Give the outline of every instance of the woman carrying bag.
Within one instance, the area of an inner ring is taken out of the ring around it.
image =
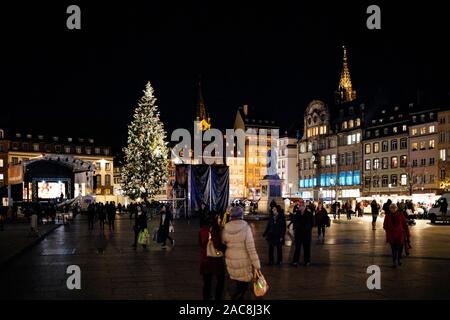
[[[200,257],[200,273],[203,279],[203,300],[211,301],[212,282],[214,277],[216,279],[215,296],[215,300],[222,300],[224,288],[225,272],[225,266],[223,257],[226,248],[222,243],[220,228],[215,217],[211,217],[203,221],[199,233]]]

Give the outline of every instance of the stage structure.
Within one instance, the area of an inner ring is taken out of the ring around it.
[[[189,211],[196,211],[200,209],[202,202],[206,203],[210,211],[215,211],[219,213],[224,213],[229,203],[229,167],[225,165],[190,165],[180,164],[176,166],[176,178],[175,187],[179,189],[184,189],[187,195],[188,207]]]

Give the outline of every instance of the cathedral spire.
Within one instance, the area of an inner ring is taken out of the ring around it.
[[[208,130],[211,126],[211,123],[210,118],[206,111],[206,107],[202,91],[201,80],[199,80],[198,89],[199,98],[197,108],[196,121],[201,121],[202,131]]]
[[[349,102],[356,99],[356,91],[353,91],[352,86],[350,74],[349,70],[348,65],[347,51],[345,46],[343,46],[343,64],[338,89],[336,92],[336,100],[340,103],[345,102]]]

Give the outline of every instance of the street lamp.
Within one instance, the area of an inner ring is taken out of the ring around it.
[[[289,197],[291,198],[292,197],[291,190],[293,184],[291,183],[293,182],[289,182],[288,186],[289,184]]]

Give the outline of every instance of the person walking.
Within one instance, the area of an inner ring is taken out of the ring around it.
[[[374,200],[373,199],[370,205],[371,206],[372,222],[372,230],[376,230],[376,222],[379,214],[379,210],[380,208],[378,203]]]
[[[356,205],[357,218],[358,217],[363,217],[363,207],[362,202],[358,202]]]
[[[170,233],[171,228],[173,228],[173,216],[168,205],[164,205],[161,210],[160,215],[160,222],[159,231],[160,235],[161,247],[162,249],[166,249],[166,242],[168,238],[171,242],[172,246],[173,247],[175,243],[174,239],[170,237],[169,233]],[[208,219],[207,219],[203,221],[208,221]]]
[[[134,229],[134,242],[133,247],[137,248],[137,243],[139,235],[140,232],[145,230],[147,227],[147,217],[145,211],[143,210],[142,209],[141,205],[137,205],[136,208],[135,222]],[[144,244],[143,246],[144,250],[146,248],[146,244]]]
[[[116,208],[114,202],[110,202],[108,206],[107,213],[108,211],[108,217],[109,231],[115,231],[115,222]]]
[[[295,248],[293,259],[291,265],[297,267],[299,262],[301,247],[303,247],[304,253],[304,263],[306,267],[310,265],[311,246],[311,242],[313,223],[313,214],[310,209],[306,207],[303,199],[299,199],[299,208],[297,212],[294,217],[294,226]]]
[[[282,247],[284,243],[285,236],[286,230],[286,222],[281,207],[278,205],[272,207],[269,219],[265,230],[263,236],[268,243],[269,247],[269,265],[274,265],[274,250],[276,247],[277,253],[277,260],[276,264],[281,266],[282,260]]]
[[[388,199],[386,203],[383,204],[382,209],[385,215],[386,214],[391,210],[389,209],[391,204],[392,204],[392,200],[390,199]]]
[[[316,211],[315,218],[315,225],[317,226],[318,232],[318,240],[324,242],[325,237],[325,233],[326,227],[328,223],[328,213],[324,207],[322,201],[319,201],[318,207]]]
[[[341,207],[340,203],[335,201],[332,206],[333,216],[334,220],[336,220],[337,215],[339,220],[340,218],[340,205]]]
[[[90,203],[88,206],[88,213],[87,211],[88,219],[88,228],[89,230],[93,230],[94,228],[95,210],[95,206],[94,203]]]
[[[253,278],[255,272],[259,272],[261,267],[259,258],[256,249],[252,232],[250,227],[247,222],[243,220],[243,211],[241,207],[238,206],[231,209],[230,215],[231,221],[225,225],[222,234],[222,242],[226,245],[225,258],[226,265],[230,278],[236,282],[236,288],[231,297],[234,300],[243,300],[246,293]]]
[[[200,273],[203,279],[203,300],[207,301],[211,300],[212,282],[214,277],[216,279],[215,296],[215,300],[222,300],[223,296],[225,277],[225,265],[223,256],[217,257],[211,257],[207,255],[207,249],[208,243],[211,239],[215,249],[223,253],[226,248],[222,242],[220,226],[217,224],[217,219],[211,218],[203,222],[199,232],[200,258]]]
[[[106,209],[103,203],[99,203],[97,209],[97,213],[99,220],[100,228],[102,232],[104,232],[104,228],[106,217]]]
[[[448,203],[446,198],[444,197],[440,198],[442,199],[440,206],[440,210],[439,210],[441,214],[442,218],[442,219],[445,223],[447,221],[447,217]]]
[[[389,207],[389,211],[385,215],[383,227],[386,233],[386,242],[390,244],[392,252],[393,268],[396,268],[397,265],[401,267],[401,260],[403,248],[405,237],[409,237],[409,229],[404,215],[400,212],[395,204],[391,203]]]

